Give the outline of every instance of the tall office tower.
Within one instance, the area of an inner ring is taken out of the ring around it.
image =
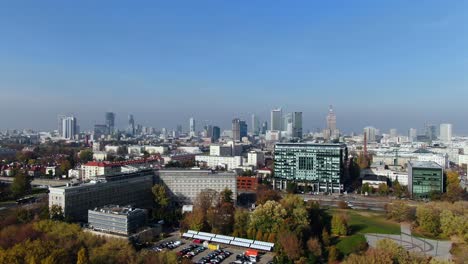
[[[63,132],[63,119],[67,116],[63,115],[58,115],[57,119],[58,123],[58,135],[61,136],[62,136]]]
[[[196,125],[195,120],[192,116],[189,121],[189,130],[190,128],[189,132],[191,132],[188,134],[192,137],[195,137],[196,135]]]
[[[73,139],[76,134],[78,134],[77,120],[76,118],[72,116],[67,116],[69,117],[64,117],[62,120],[62,137],[66,139]]]
[[[417,136],[417,129],[413,128],[410,128],[408,134],[409,140],[412,142],[416,140]]]
[[[210,125],[206,125],[208,126],[205,126],[206,133],[206,137],[208,138],[212,138],[212,132],[213,128],[212,127],[214,126]]]
[[[293,112],[292,118],[293,118],[292,122],[293,126],[293,135],[291,136],[298,138],[302,138],[303,133],[302,116],[302,112]]]
[[[273,109],[271,112],[271,129],[269,130],[276,130],[281,131],[282,129],[282,112],[281,108],[277,109]]]
[[[334,106],[330,105],[328,114],[327,115],[327,129],[330,130],[331,133],[336,130],[336,114],[334,112],[333,107]]]
[[[261,134],[264,135],[265,135],[267,130],[268,130],[268,125],[267,121],[265,121],[262,123],[261,130]]]
[[[106,127],[107,125],[108,130],[108,134],[113,135],[115,131],[115,113],[111,112],[106,112],[105,117]]]
[[[252,114],[251,119],[252,117],[251,123],[252,121],[252,134],[255,135],[259,135],[260,131],[260,123],[258,117],[254,114]]]
[[[212,128],[211,137],[211,141],[213,142],[217,142],[219,140],[221,133],[221,131],[219,127],[217,126],[213,126]]]
[[[177,125],[176,130],[177,134],[179,134],[179,135],[183,132],[182,129],[183,131],[182,125],[178,124],[180,125]]]
[[[366,136],[368,142],[374,142],[376,141],[377,129],[373,127],[365,127],[364,129],[364,133]]]
[[[232,137],[234,141],[239,141],[241,140],[240,129],[240,119],[236,118],[232,120]]]
[[[132,114],[131,113],[128,117],[128,126],[127,130],[128,134],[133,135],[131,136],[135,135],[135,123],[134,118]]]
[[[432,140],[436,140],[438,138],[437,131],[437,127],[435,125],[431,124],[427,125],[426,126],[426,135],[428,139],[432,141]]]
[[[393,128],[389,130],[390,134],[390,137],[393,137],[394,138],[398,136],[397,129]]]
[[[452,124],[451,124],[445,123],[447,124],[440,124],[440,139],[442,142],[449,143],[452,141]]]
[[[288,127],[290,123],[291,125],[293,121],[292,113],[287,113],[283,116],[283,120],[282,129],[284,131],[288,131]],[[292,131],[290,131],[291,133],[290,135],[292,136]]]
[[[247,137],[248,135],[248,127],[246,122],[242,120],[240,122],[240,139],[242,140],[243,137]]]

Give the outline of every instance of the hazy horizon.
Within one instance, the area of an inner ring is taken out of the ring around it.
[[[269,111],[280,106],[287,112],[302,111],[304,118],[304,131],[325,127],[325,117],[330,104],[335,107],[338,128],[346,132],[362,132],[363,127],[372,125],[385,132],[395,127],[405,136],[409,127],[422,129],[425,123],[453,123],[455,134],[468,135],[468,51],[468,16],[468,3],[455,1],[427,1],[423,3],[404,1],[379,2],[371,1],[328,2],[318,1],[237,1],[233,2],[207,1],[186,2],[182,1],[129,3],[125,1],[88,1],[70,2],[46,1],[7,1],[0,4],[0,129],[27,128],[46,130],[56,129],[58,114],[74,114],[83,130],[89,129],[95,124],[104,123],[104,112],[109,111],[117,112],[116,126],[123,129],[126,125],[128,114],[134,114],[136,123],[157,128],[174,128],[180,123],[187,130],[189,117],[194,116],[200,129],[205,119],[227,130],[234,117],[245,119],[250,127],[250,116],[254,113],[269,123]]]

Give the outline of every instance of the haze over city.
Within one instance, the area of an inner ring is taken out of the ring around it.
[[[248,119],[253,112],[263,120],[269,120],[269,110],[278,107],[291,111],[303,111],[304,130],[323,128],[329,104],[336,109],[338,127],[345,132],[362,132],[363,127],[371,125],[386,131],[391,127],[405,132],[409,127],[423,128],[425,123],[454,123],[454,134],[468,134],[468,126],[466,121],[468,88],[466,73],[468,69],[468,30],[467,3],[460,1],[390,1],[383,3],[372,1],[343,2],[338,5],[321,1],[269,1],[241,2],[197,1],[147,2],[129,5],[122,1],[87,1],[73,2],[51,1],[6,1],[0,4],[0,120],[0,129],[14,128],[55,129],[57,114],[75,114],[83,130],[92,129],[93,125],[102,122],[106,111],[116,112],[116,126],[125,128],[128,114],[133,114],[138,123],[159,128],[175,128],[178,123],[188,129],[188,119],[193,115],[198,121],[206,120],[223,128],[229,128],[233,117]]]

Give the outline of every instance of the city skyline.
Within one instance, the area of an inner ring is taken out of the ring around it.
[[[327,2],[273,3],[264,1],[229,3],[205,2],[184,4],[157,2],[147,3],[142,6],[129,6],[122,2],[85,4],[42,1],[39,5],[31,0],[30,4],[0,3],[0,29],[2,36],[0,47],[0,129],[15,128],[53,129],[56,122],[53,117],[59,114],[75,114],[85,130],[102,121],[101,113],[111,111],[122,117],[132,113],[141,124],[158,127],[174,127],[196,113],[199,120],[210,120],[226,129],[235,116],[247,121],[254,112],[263,120],[268,120],[269,111],[275,107],[304,112],[304,131],[323,127],[323,114],[329,104],[334,105],[339,116],[340,129],[344,131],[361,131],[363,127],[370,125],[386,130],[394,127],[401,131],[411,127],[422,127],[424,123],[454,123],[454,134],[468,134],[468,125],[465,120],[468,107],[464,102],[468,94],[466,77],[468,34],[466,11],[467,3],[429,1],[424,4],[399,1],[380,3],[365,1],[340,3],[341,8]],[[125,118],[119,118],[115,126],[125,126]]]

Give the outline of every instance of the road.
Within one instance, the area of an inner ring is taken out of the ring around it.
[[[64,186],[71,181],[69,180],[63,180],[43,179],[34,179],[31,183],[31,185],[36,186],[48,186],[53,187]],[[13,182],[13,177],[0,177],[0,181],[3,182],[9,183]]]

